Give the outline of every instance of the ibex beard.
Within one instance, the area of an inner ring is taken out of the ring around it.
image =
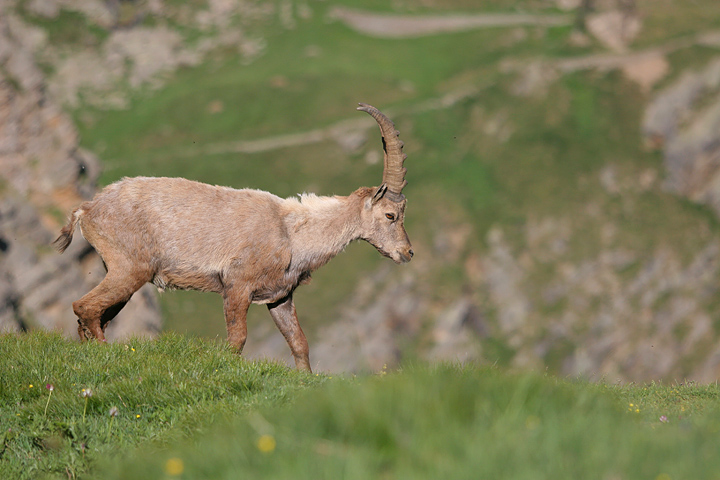
[[[289,345],[298,369],[311,371],[308,343],[298,321],[293,298],[294,289],[309,280],[312,272],[325,264],[354,240],[363,239],[397,263],[409,262],[414,253],[404,227],[405,199],[401,189],[406,186],[403,147],[393,123],[382,113],[370,105],[360,104],[359,110],[369,113],[380,126],[385,154],[383,181],[379,187],[362,187],[347,196],[321,197],[310,194],[284,199],[264,191],[214,186],[179,178],[125,178],[109,186],[74,210],[54,244],[61,253],[70,245],[76,225],[103,260],[108,272],[99,285],[72,305],[78,320],[80,340],[95,339],[105,342],[104,329],[136,291],[149,282],[161,289],[189,289],[218,293],[223,296],[228,342],[240,354],[247,338],[246,315],[251,303],[266,304],[273,319]]]

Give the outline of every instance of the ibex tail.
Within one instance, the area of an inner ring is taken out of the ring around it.
[[[70,216],[67,224],[61,229],[61,233],[58,238],[53,241],[52,244],[56,250],[62,253],[66,250],[72,241],[75,227],[81,216],[85,211],[82,205],[75,209]]]

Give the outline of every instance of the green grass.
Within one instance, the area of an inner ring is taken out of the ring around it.
[[[369,377],[338,378],[304,374],[267,362],[246,362],[215,343],[167,333],[155,341],[133,340],[123,344],[79,344],[48,333],[37,332],[26,335],[0,335],[0,478],[95,478],[110,479],[205,478],[210,479],[237,478],[238,472],[248,478],[543,478],[578,479],[635,478],[708,479],[720,476],[717,435],[720,430],[720,388],[716,385],[676,384],[619,385],[587,383],[537,374],[474,366],[413,366]],[[94,392],[86,401],[80,391],[89,388]],[[116,418],[108,415],[112,406],[120,410]],[[52,394],[44,385],[53,384]]]
[[[25,9],[20,9],[20,13],[25,17],[25,20],[41,28],[47,33],[48,43],[52,45],[61,45],[86,48],[93,46],[97,46],[107,39],[109,35],[108,31],[100,27],[89,21],[85,16],[78,12],[60,9],[56,18],[50,19],[39,16],[30,15]]]
[[[167,333],[156,341],[136,340],[115,344],[79,343],[66,340],[55,334],[35,332],[27,335],[0,335],[0,478],[37,478],[42,473],[65,478],[80,475],[119,449],[127,449],[150,442],[156,445],[163,445],[202,429],[214,419],[246,411],[260,404],[267,405],[286,402],[294,391],[322,383],[326,378],[296,372],[271,362],[246,362],[229,351],[225,345]],[[109,414],[111,407],[118,407],[119,413],[114,421]],[[81,389],[90,389],[94,394],[85,401]],[[52,396],[45,385],[53,385]]]
[[[658,41],[662,41],[672,38],[694,35],[700,32],[716,29],[720,27],[720,4],[713,0],[697,0],[690,2],[677,2],[673,0],[638,0],[638,7],[643,14],[643,31],[636,43],[643,47]]]

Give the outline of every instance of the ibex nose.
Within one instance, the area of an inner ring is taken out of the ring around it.
[[[412,258],[414,255],[414,253],[412,249],[411,248],[408,252],[410,257]]]

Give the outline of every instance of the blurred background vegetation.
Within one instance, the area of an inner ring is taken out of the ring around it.
[[[180,176],[214,184],[264,189],[284,197],[303,192],[344,196],[360,186],[380,183],[380,133],[354,109],[358,100],[378,106],[396,122],[408,156],[406,227],[417,255],[409,265],[397,268],[365,244],[355,244],[314,275],[313,283],[296,292],[298,311],[320,367],[351,370],[374,369],[412,359],[467,360],[622,380],[689,378],[712,380],[720,370],[720,304],[717,300],[720,239],[717,216],[708,195],[673,186],[670,141],[686,129],[692,130],[719,101],[720,84],[709,73],[701,90],[687,105],[660,116],[675,126],[662,139],[650,131],[652,107],[688,76],[703,73],[720,59],[720,3],[715,0],[284,0],[267,2],[248,0],[121,0],[105,3],[114,15],[107,21],[61,0],[54,16],[40,10],[38,1],[17,2],[14,9],[24,22],[46,31],[48,41],[37,60],[48,76],[49,88],[72,114],[82,145],[100,157],[103,185],[127,176]],[[165,329],[211,338],[225,336],[219,296],[174,291],[161,296]],[[251,356],[286,355],[286,348],[263,308],[252,307],[247,350]],[[711,178],[718,158],[707,142],[681,157],[705,166],[701,178]]]

